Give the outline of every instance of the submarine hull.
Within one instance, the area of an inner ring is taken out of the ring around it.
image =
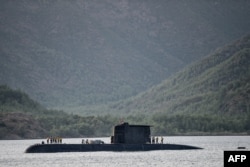
[[[46,153],[67,152],[83,152],[104,151],[144,151],[163,150],[184,150],[197,149],[201,149],[201,148],[193,146],[186,145],[170,144],[35,144],[26,149],[25,153]]]

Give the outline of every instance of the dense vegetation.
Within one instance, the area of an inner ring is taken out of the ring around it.
[[[68,114],[62,111],[48,110],[44,108],[34,101],[28,97],[28,95],[20,91],[10,89],[7,85],[2,85],[0,88],[0,139],[4,139],[35,138],[43,138],[47,136],[77,137],[84,136],[109,136],[111,133],[111,128],[117,121],[116,119],[110,116],[94,117],[95,116],[85,117],[81,117],[76,115]]]
[[[14,1],[2,0],[0,8],[0,72],[0,84],[5,84],[15,89],[19,89],[25,92],[41,104],[51,108],[74,108],[87,105],[93,107],[97,105],[124,99],[130,97],[155,85],[181,69],[191,62],[199,60],[216,48],[234,40],[248,33],[250,28],[250,1],[242,0],[225,2],[218,0],[202,0],[198,1],[190,0],[167,1],[163,0],[152,1],[148,0],[143,1],[127,0],[120,1],[114,0],[98,0],[86,1],[78,0],[70,1],[66,0],[54,1],[48,0],[36,1],[30,0]]]
[[[239,114],[233,116],[223,113],[215,114],[211,113],[205,114],[183,114],[169,115],[165,113],[155,113],[151,115],[139,114],[123,116],[124,117],[118,116],[115,117],[110,115],[96,116],[88,116],[84,117],[78,115],[68,114],[62,111],[52,110],[47,110],[37,103],[28,97],[28,95],[20,91],[10,89],[7,85],[2,85],[0,88],[0,139],[40,138],[44,138],[48,136],[77,137],[100,136],[111,136],[112,126],[123,121],[128,121],[129,123],[142,124],[149,124],[153,126],[152,135],[213,135],[218,134],[222,135],[229,134],[250,134],[250,115],[248,110],[248,115],[244,114],[243,115]]]
[[[243,134],[250,134],[250,115],[249,112],[247,116],[230,116],[222,114],[220,115],[216,114],[196,115],[198,114],[192,115],[187,115],[183,114],[170,116],[165,114],[156,114],[153,118],[153,122],[155,122],[156,127],[155,125],[154,132],[156,134],[179,135],[220,135]]]

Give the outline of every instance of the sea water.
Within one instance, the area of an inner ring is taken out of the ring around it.
[[[46,142],[46,139],[28,140],[0,140],[0,167],[30,167],[28,166],[37,167],[80,167],[84,166],[91,167],[99,167],[97,166],[106,167],[120,167],[127,166],[132,167],[136,166],[169,167],[223,167],[223,156],[224,150],[237,150],[238,146],[246,147],[246,151],[250,149],[250,136],[186,136],[170,137],[164,136],[164,143],[181,144],[192,145],[204,148],[200,150],[170,150],[138,152],[80,152],[58,153],[25,153],[25,151],[29,146],[37,143]],[[73,139],[63,139],[63,143],[81,143],[82,138],[75,138]],[[110,138],[98,138],[108,143],[110,142]]]

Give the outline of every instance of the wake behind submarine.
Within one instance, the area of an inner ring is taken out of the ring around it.
[[[68,152],[82,152],[103,151],[142,151],[165,150],[182,150],[199,149],[203,148],[192,146],[187,145],[171,144],[166,144],[155,142],[151,142],[151,134],[149,125],[130,125],[127,123],[123,123],[118,125],[114,126],[113,132],[113,136],[111,136],[111,144],[105,144],[101,142],[97,144],[68,144],[36,144],[31,146],[26,149],[25,153],[45,153]]]

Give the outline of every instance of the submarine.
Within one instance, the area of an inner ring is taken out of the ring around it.
[[[104,151],[142,151],[165,150],[182,150],[199,149],[203,149],[195,146],[175,144],[163,144],[163,141],[160,142],[152,140],[151,143],[151,134],[149,125],[131,125],[126,122],[121,124],[114,126],[110,144],[106,144],[103,142],[96,143],[96,142],[91,143],[79,144],[46,144],[42,142],[42,144],[36,144],[32,145],[26,149],[25,153],[46,153],[69,152],[83,152]]]

